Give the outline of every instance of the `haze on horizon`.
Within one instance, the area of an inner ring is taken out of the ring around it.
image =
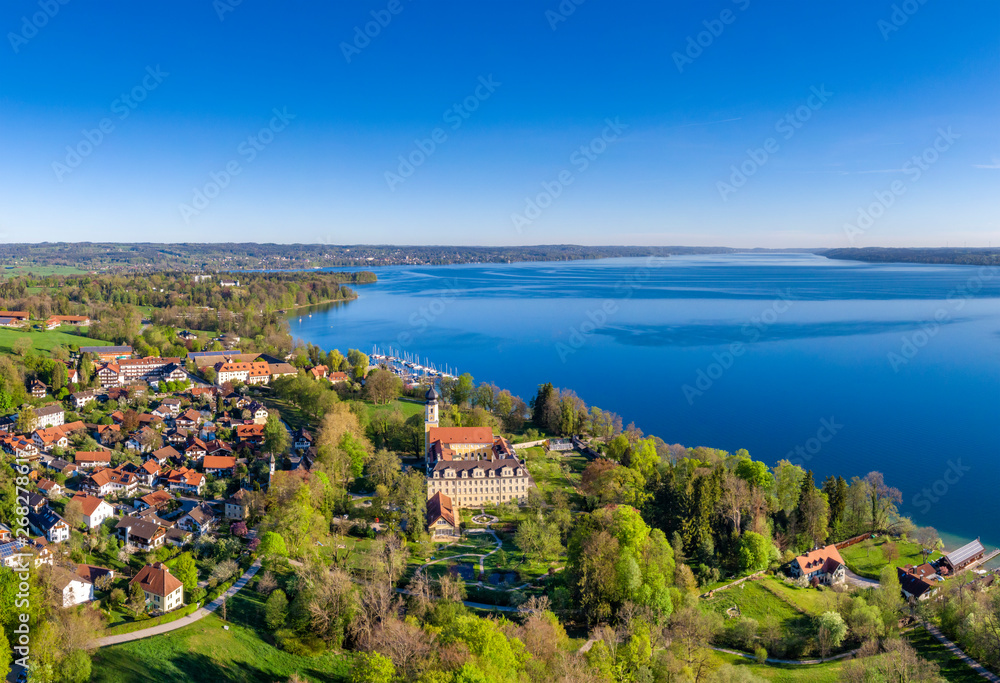
[[[4,42],[0,47],[0,240],[9,241],[233,242],[502,245],[572,244],[685,245],[748,247],[979,246],[1000,243],[1000,93],[1000,5],[982,0],[953,4],[924,0],[770,5],[752,0],[671,3],[544,0],[512,4],[377,0],[363,4],[304,2],[278,8],[236,0],[82,4],[66,0],[18,1],[0,8]]]

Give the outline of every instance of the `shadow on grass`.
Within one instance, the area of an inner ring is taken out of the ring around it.
[[[117,668],[115,680],[124,683],[155,681],[162,683],[202,682],[207,683],[282,683],[288,680],[292,672],[268,671],[241,661],[237,667],[228,667],[221,665],[210,657],[202,654],[186,654],[173,657],[165,661],[136,663],[120,662]],[[304,666],[295,673],[323,683],[335,683],[345,679]],[[104,680],[98,676],[93,680]]]

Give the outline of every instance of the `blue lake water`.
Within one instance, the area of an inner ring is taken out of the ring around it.
[[[815,255],[705,256],[492,265],[380,268],[378,284],[358,287],[359,299],[344,305],[312,309],[290,320],[292,336],[331,349],[394,347],[497,384],[529,400],[540,382],[552,382],[672,443],[747,450],[770,464],[787,457],[813,469],[819,482],[827,475],[860,476],[877,469],[905,495],[902,510],[920,524],[934,524],[950,543],[980,536],[985,544],[1000,545],[1000,459],[997,418],[1000,413],[1000,271],[961,266],[885,265],[829,260]]]

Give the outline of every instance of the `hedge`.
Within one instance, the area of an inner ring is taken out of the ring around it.
[[[104,635],[108,636],[113,635],[120,635],[145,629],[151,627],[171,622],[193,614],[198,609],[198,605],[189,605],[182,608],[154,618],[135,621],[110,628],[105,630]]]

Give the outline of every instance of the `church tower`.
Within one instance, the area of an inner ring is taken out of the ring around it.
[[[427,401],[425,407],[425,458],[428,457],[430,442],[430,429],[438,427],[439,422],[438,411],[438,394],[432,385],[425,397]]]

